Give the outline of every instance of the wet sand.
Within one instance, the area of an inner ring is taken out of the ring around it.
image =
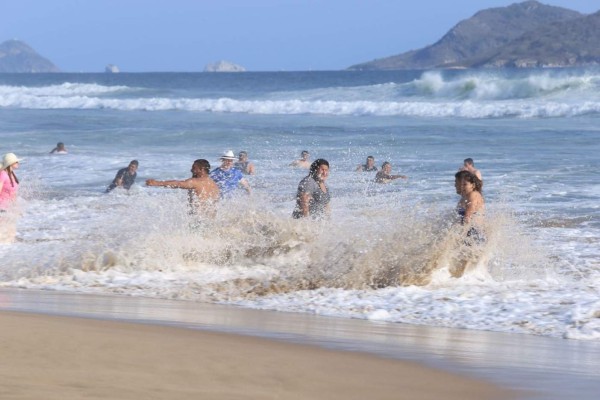
[[[59,399],[64,400],[88,398],[101,399],[335,399],[500,399],[515,398],[507,391],[481,381],[422,366],[412,362],[386,359],[362,353],[339,351],[254,337],[165,326],[2,311],[0,315],[2,358],[0,365],[0,399]]]
[[[596,400],[600,389],[600,342],[569,340],[539,336],[389,323],[353,319],[325,317],[300,313],[288,313],[247,309],[233,306],[113,295],[100,295],[36,290],[0,289],[0,321],[3,335],[12,334],[18,340],[30,340],[18,354],[35,357],[40,345],[27,334],[46,330],[45,325],[56,317],[87,318],[80,322],[82,329],[89,324],[100,324],[98,330],[113,335],[108,326],[121,326],[117,322],[135,323],[129,336],[139,336],[147,329],[159,329],[163,333],[155,336],[158,344],[151,346],[157,351],[181,330],[198,339],[188,348],[195,348],[212,335],[222,339],[232,337],[236,339],[214,344],[205,353],[194,355],[193,360],[210,359],[212,364],[217,357],[209,359],[212,349],[229,348],[230,343],[268,343],[268,348],[292,346],[292,354],[315,352],[308,360],[327,360],[337,354],[359,358],[369,354],[381,357],[373,359],[382,362],[393,362],[394,368],[402,364],[410,370],[394,373],[392,381],[397,385],[392,398],[400,398],[412,382],[418,382],[411,367],[424,372],[429,382],[417,397],[405,397],[420,399],[426,397],[430,390],[438,390],[436,372],[447,371],[455,382],[466,377],[516,391],[519,399],[563,400],[569,398]],[[23,329],[23,335],[18,334],[18,325],[6,332],[4,318],[15,311],[22,319],[30,313],[42,314],[45,320],[38,329]],[[133,371],[151,371],[147,367],[173,361],[177,370],[178,361],[164,352],[159,352],[159,360],[142,362],[130,354],[132,358],[123,362]],[[302,384],[319,379],[337,368],[320,362],[301,371]],[[373,375],[373,368],[364,368],[362,360],[358,375],[344,373],[343,380],[362,382]],[[66,333],[57,335],[59,340],[65,340],[63,349],[69,348],[69,335],[76,330],[70,326],[71,319],[61,319],[58,328]],[[295,363],[278,355],[273,363],[276,373]],[[232,368],[224,367],[235,376],[241,369],[233,353]],[[93,344],[87,337],[94,332],[85,332],[80,348]],[[13,341],[1,336],[1,346],[8,346]],[[378,384],[366,398],[375,398],[372,393],[380,393]],[[411,377],[408,387],[401,379],[405,376]],[[255,379],[259,380],[271,374],[266,372]],[[88,371],[84,382],[95,374]],[[498,388],[491,388],[490,396],[494,396]],[[101,350],[111,352],[112,344]],[[460,398],[468,398],[469,392],[465,391]],[[380,386],[389,389],[389,381]],[[223,398],[240,398],[223,394]],[[0,398],[11,398],[0,392]],[[317,398],[333,398],[320,394]],[[70,352],[60,350],[60,356]],[[168,327],[187,328],[173,330]]]

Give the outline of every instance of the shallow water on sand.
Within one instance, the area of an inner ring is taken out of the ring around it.
[[[128,321],[243,334],[349,351],[369,352],[385,357],[416,361],[426,365],[472,376],[525,392],[523,399],[595,399],[600,388],[600,345],[596,342],[569,341],[544,337],[453,329],[324,317],[302,314],[252,310],[235,307],[188,302],[114,296],[85,295],[43,291],[0,289],[0,310],[31,312],[57,315]]]

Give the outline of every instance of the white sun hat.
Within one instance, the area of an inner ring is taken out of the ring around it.
[[[223,154],[220,158],[220,159],[225,160],[235,160],[236,158],[232,150],[228,150],[223,153]]]
[[[23,161],[23,159],[19,159],[14,153],[8,153],[4,155],[1,169],[5,169],[9,167],[18,162]]]

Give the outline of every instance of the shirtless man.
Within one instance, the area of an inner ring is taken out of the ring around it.
[[[482,176],[480,172],[480,171],[475,168],[473,159],[472,158],[468,158],[464,160],[464,162],[463,166],[460,170],[468,171],[469,172],[473,174],[481,181],[482,181]]]
[[[392,168],[391,164],[387,161],[382,164],[381,169],[376,175],[375,180],[376,183],[388,183],[394,180],[399,179],[408,179],[408,176],[398,174],[394,175],[391,174]]]
[[[208,161],[204,159],[199,159],[194,161],[191,169],[192,177],[185,180],[176,180],[158,181],[150,178],[146,182],[146,186],[154,186],[185,189],[188,190],[190,205],[193,213],[214,217],[216,211],[214,207],[220,196],[220,190],[216,183],[209,177],[210,165]]]
[[[290,165],[291,166],[299,168],[309,169],[311,165],[311,163],[309,159],[310,155],[308,151],[304,149],[301,153],[301,158],[292,162]]]
[[[378,169],[375,165],[375,160],[373,156],[368,156],[365,164],[359,164],[356,169],[357,172],[376,172],[379,170]]]

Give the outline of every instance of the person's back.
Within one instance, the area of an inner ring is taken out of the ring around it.
[[[51,150],[50,154],[55,154],[53,153],[60,154],[67,154],[67,151],[65,146],[64,143],[60,142],[58,142],[56,147],[52,150]]]

